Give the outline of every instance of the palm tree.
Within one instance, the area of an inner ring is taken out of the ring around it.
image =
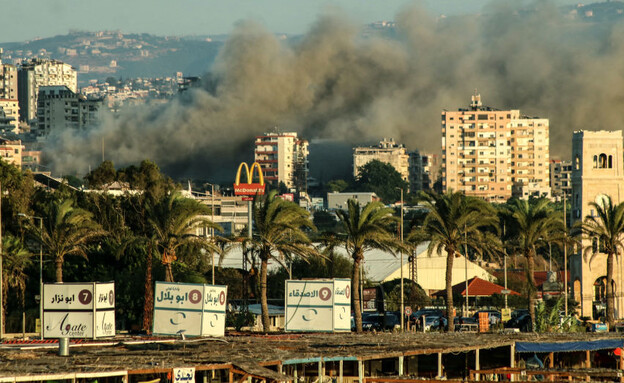
[[[260,259],[260,291],[263,329],[267,332],[270,328],[270,323],[268,311],[267,292],[267,269],[269,259],[273,259],[286,268],[282,258],[290,262],[293,256],[297,255],[305,259],[318,253],[310,245],[310,240],[304,229],[316,230],[307,211],[296,204],[282,199],[277,195],[277,191],[271,191],[268,195],[254,201],[253,209],[255,226],[255,231],[252,243],[255,248]]]
[[[499,247],[500,242],[494,233],[498,219],[491,206],[480,199],[465,196],[462,192],[450,191],[444,194],[427,193],[422,196],[425,206],[429,211],[421,227],[417,228],[410,233],[410,238],[417,238],[417,242],[426,239],[430,240],[428,247],[428,256],[435,252],[442,255],[442,251],[446,251],[446,292],[448,332],[454,331],[454,313],[452,289],[452,271],[454,258],[459,256],[462,246],[466,246],[479,254],[494,254]]]
[[[344,245],[347,251],[353,260],[351,287],[355,312],[355,324],[357,332],[362,332],[362,320],[360,286],[360,269],[364,256],[364,252],[369,249],[380,249],[386,251],[394,251],[400,244],[393,234],[391,227],[398,219],[393,215],[394,210],[386,207],[380,202],[370,202],[362,208],[357,200],[349,199],[346,211],[340,209],[336,213],[345,232]]]
[[[23,313],[25,306],[25,297],[26,281],[28,278],[26,271],[32,264],[32,254],[26,248],[21,240],[13,236],[9,235],[4,237],[2,245],[3,249],[2,288],[2,292],[3,312],[6,312],[7,299],[9,288],[17,289],[17,298],[19,299]],[[3,322],[6,318],[3,316]]]
[[[584,238],[592,241],[592,246],[589,246],[584,249],[584,258],[589,257],[589,264],[599,254],[606,254],[607,258],[606,267],[606,319],[611,329],[614,325],[614,292],[613,285],[614,257],[619,256],[624,247],[624,203],[614,205],[610,196],[603,196],[600,201],[590,203],[590,207],[596,210],[596,214],[586,216],[582,225],[582,231]]]
[[[547,199],[541,199],[525,200],[515,199],[509,202],[510,209],[507,214],[511,221],[510,234],[512,237],[512,243],[516,250],[526,258],[527,268],[529,312],[531,317],[532,324],[532,328],[535,329],[535,323],[536,319],[535,315],[536,289],[534,276],[535,264],[535,257],[537,253],[537,248],[551,241],[557,241],[563,238],[564,227],[561,214],[557,213]]]
[[[204,237],[196,235],[197,230],[205,228],[213,228],[220,230],[222,229],[207,218],[210,213],[210,208],[193,199],[185,198],[177,193],[172,193],[153,206],[148,206],[148,226],[152,232],[151,240],[162,255],[161,261],[165,266],[165,281],[174,282],[172,265],[177,259],[176,252],[181,246],[194,243],[210,251],[218,251],[218,248]]]
[[[32,237],[41,243],[46,252],[53,260],[55,265],[56,281],[63,282],[63,263],[66,255],[79,255],[86,258],[86,246],[93,240],[104,235],[106,233],[99,224],[94,221],[91,213],[85,210],[74,207],[74,202],[70,199],[51,202],[47,216],[43,220],[42,230],[30,222],[28,228],[31,233]]]

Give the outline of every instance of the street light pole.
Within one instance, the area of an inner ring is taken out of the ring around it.
[[[567,237],[566,239],[567,231],[567,223],[566,200],[566,194],[564,189],[563,198],[564,196],[564,247],[564,284],[563,282],[564,290],[564,312],[566,317],[568,314],[568,288],[567,265]]]
[[[404,331],[405,312],[404,311],[404,283],[403,278],[404,280],[403,263],[403,252],[401,248],[400,255],[400,277],[401,309],[401,316],[400,314],[401,322],[401,331]],[[401,244],[403,244],[404,234],[403,212],[404,208],[403,189],[400,189],[401,196],[400,229],[400,236]]]
[[[215,208],[214,199],[214,184],[210,184],[211,188],[211,222],[214,226],[214,206]],[[211,251],[212,277],[212,285],[216,284],[215,283],[215,256],[214,251]],[[214,227],[211,227],[211,241],[215,242],[214,241]]]

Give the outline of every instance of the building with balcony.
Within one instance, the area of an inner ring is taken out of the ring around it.
[[[79,129],[83,129],[98,122],[98,112],[102,104],[101,99],[88,99],[84,96],[76,93],[65,86],[41,86],[39,90],[37,105],[37,132],[39,136],[46,136],[54,129],[64,129],[68,128]]]
[[[572,161],[552,160],[550,162],[550,184],[552,197],[559,200],[565,195],[568,200],[570,199],[572,187],[571,177],[572,169]]]
[[[9,100],[18,100],[18,78],[17,69],[14,65],[3,63],[1,58],[3,51],[0,47],[0,99]]]
[[[22,164],[22,154],[23,146],[21,140],[11,140],[6,138],[0,137],[0,159],[7,163],[12,164],[16,166],[21,168]]]
[[[359,176],[360,170],[366,164],[374,160],[390,164],[399,172],[405,181],[409,181],[409,155],[404,145],[396,143],[393,138],[389,139],[383,138],[377,146],[363,147],[355,147],[353,155],[353,174],[356,179]]]
[[[17,99],[4,99],[0,98],[0,132],[4,133],[11,132],[9,133],[19,134],[19,108]]]
[[[262,169],[265,181],[275,187],[282,183],[290,190],[295,190],[299,192],[307,190],[308,166],[308,141],[298,138],[297,133],[293,132],[279,133],[266,133],[255,138],[254,160],[259,163]]]
[[[550,196],[549,155],[549,119],[522,117],[519,110],[499,110],[483,106],[480,95],[474,94],[469,108],[442,112],[442,186],[445,191],[452,190],[461,191],[468,195],[479,197],[491,202],[504,202],[513,195],[521,198]]]
[[[42,59],[37,58],[22,62],[18,70],[18,95],[20,111],[20,120],[30,123],[37,118],[39,88],[43,86],[65,86],[75,93],[77,92],[77,71],[70,65],[56,60]]]

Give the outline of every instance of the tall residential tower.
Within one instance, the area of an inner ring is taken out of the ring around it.
[[[307,187],[306,185],[308,173],[308,141],[299,139],[296,132],[287,132],[285,133],[266,133],[261,136],[257,136],[255,140],[255,145],[254,160],[260,164],[266,181],[277,187],[281,181],[289,189],[294,189],[298,191],[306,191]]]
[[[521,116],[519,110],[499,110],[482,105],[480,95],[474,94],[469,109],[442,112],[442,177],[444,190],[462,191],[467,195],[476,196],[492,202],[504,202],[513,195],[523,198],[545,196],[550,196],[549,179],[549,120]]]

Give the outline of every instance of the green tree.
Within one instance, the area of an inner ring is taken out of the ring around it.
[[[310,246],[310,241],[304,229],[316,230],[307,211],[296,204],[282,199],[276,195],[276,191],[272,191],[267,195],[254,201],[253,210],[254,215],[255,231],[253,239],[253,244],[260,259],[260,291],[263,329],[268,332],[270,326],[267,297],[267,269],[269,259],[274,259],[285,267],[283,259],[290,262],[295,255],[305,258],[315,255],[316,251]],[[281,256],[276,256],[275,252]]]
[[[210,208],[192,199],[185,198],[177,193],[173,193],[148,209],[148,224],[152,231],[152,238],[156,247],[161,254],[161,260],[165,268],[165,281],[174,282],[172,265],[177,259],[176,251],[182,246],[194,243],[210,251],[218,251],[218,248],[204,237],[195,235],[198,229],[209,228],[222,229],[207,218],[210,214]]]
[[[95,169],[91,171],[85,176],[85,180],[87,183],[89,188],[94,189],[100,188],[101,186],[106,185],[111,183],[117,179],[117,173],[115,169],[114,165],[112,161],[104,161]]]
[[[589,264],[599,255],[606,254],[606,319],[610,328],[614,328],[615,323],[614,306],[614,282],[613,278],[614,268],[614,260],[616,255],[621,255],[624,248],[624,203],[614,205],[610,196],[603,196],[600,201],[590,203],[590,207],[595,211],[595,215],[589,215],[585,217],[582,226],[582,232],[585,239],[591,241],[592,245],[585,248],[583,252],[585,259],[589,258]]]
[[[361,191],[373,191],[386,203],[394,203],[400,199],[400,188],[407,194],[408,183],[403,179],[400,173],[390,164],[376,160],[374,160],[359,168],[359,175],[356,181],[355,188]]]
[[[330,180],[327,184],[327,189],[331,192],[341,192],[347,189],[349,185],[347,181],[340,179],[336,179],[338,180]]]
[[[528,294],[529,311],[532,323],[532,328],[535,329],[535,320],[536,286],[534,277],[535,267],[535,259],[538,247],[543,246],[551,241],[557,241],[561,239],[564,228],[561,214],[557,213],[547,199],[533,199],[529,201],[517,199],[514,199],[509,202],[509,212],[507,213],[511,220],[510,234],[512,235],[512,244],[517,251],[523,254],[526,259],[527,264]]]
[[[422,226],[414,229],[410,234],[410,238],[417,238],[417,242],[426,239],[430,241],[428,247],[428,254],[446,252],[446,296],[448,327],[449,332],[454,331],[454,313],[452,287],[452,271],[454,258],[459,256],[464,245],[473,251],[480,254],[493,254],[499,246],[498,238],[493,233],[498,219],[490,205],[479,199],[466,196],[460,192],[450,191],[444,194],[428,193],[423,195],[424,205],[429,211]]]
[[[41,243],[45,252],[54,260],[56,278],[56,282],[63,282],[63,263],[67,255],[79,255],[86,258],[86,247],[92,240],[102,237],[105,233],[101,226],[93,220],[93,216],[89,211],[74,207],[74,200],[67,199],[53,202],[48,206],[47,213],[43,218],[43,230],[28,220],[27,227],[35,240]]]
[[[16,295],[20,303],[23,312],[25,308],[25,298],[26,282],[28,278],[27,270],[32,264],[32,254],[26,248],[20,239],[11,235],[3,236],[2,273],[2,292],[3,312],[7,313],[8,293],[9,289],[15,289]],[[3,320],[2,325],[4,329],[4,322],[6,318],[3,315]]]
[[[393,216],[393,209],[384,207],[380,202],[370,202],[362,208],[357,200],[350,199],[346,210],[338,210],[337,214],[345,234],[343,239],[345,248],[353,260],[353,266],[351,279],[352,283],[351,289],[353,298],[355,311],[354,315],[357,332],[362,332],[362,319],[360,290],[360,273],[361,263],[364,258],[364,252],[369,249],[380,249],[386,251],[394,251],[400,244],[393,234],[391,227],[397,222],[397,218]]]

